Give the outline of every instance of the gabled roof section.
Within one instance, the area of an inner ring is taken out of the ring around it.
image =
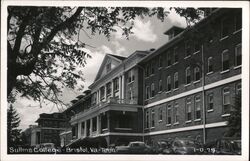
[[[124,59],[125,61],[126,57],[124,57],[116,55],[110,54],[106,54],[99,69],[95,79],[95,81],[102,77],[108,73],[113,69],[123,62]],[[107,66],[110,62],[110,69],[108,70],[107,71],[106,64]]]

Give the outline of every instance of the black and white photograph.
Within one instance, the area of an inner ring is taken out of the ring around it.
[[[170,157],[173,161],[179,158],[183,160],[207,158],[211,160],[245,160],[249,159],[249,2],[244,1],[219,3],[220,2],[179,2],[127,1],[103,1],[89,2],[51,1],[54,3],[30,2],[5,1],[1,9],[1,154],[4,161],[19,157],[24,159],[29,156],[37,160],[43,158],[61,160],[69,159],[84,160],[80,158],[96,157],[96,159],[117,160],[132,157],[132,159],[153,159],[166,160]]]

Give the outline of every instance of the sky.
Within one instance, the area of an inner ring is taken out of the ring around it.
[[[186,22],[184,18],[179,16],[172,10],[163,23],[155,17],[140,19],[142,18],[136,18],[135,23],[133,30],[134,34],[130,36],[129,40],[122,36],[120,30],[119,30],[111,35],[111,39],[109,40],[105,37],[101,35],[97,35],[93,36],[83,32],[79,35],[81,36],[81,41],[86,42],[86,44],[93,46],[94,48],[90,47],[86,47],[85,51],[89,52],[92,58],[87,60],[87,65],[82,69],[81,69],[84,74],[84,81],[85,91],[91,83],[92,84],[98,71],[104,57],[108,53],[127,57],[128,56],[137,50],[148,50],[152,48],[156,49],[168,42],[168,36],[163,34],[166,30],[173,26],[186,27]],[[22,98],[18,97],[18,98],[14,104],[21,119],[20,127],[23,131],[30,125],[34,125],[36,120],[39,118],[39,114],[44,113],[49,113],[58,112],[58,109],[50,104],[46,105],[45,103],[41,109],[38,102],[35,102],[26,98]],[[72,90],[66,89],[63,94],[62,99],[66,104],[72,100],[81,93],[78,90],[77,92]]]

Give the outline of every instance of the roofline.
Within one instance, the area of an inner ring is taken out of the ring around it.
[[[152,57],[152,55],[156,56],[159,51],[164,50],[170,46],[174,43],[177,42],[182,39],[184,34],[185,34],[189,31],[196,27],[198,26],[196,25],[201,25],[205,21],[211,18],[212,16],[210,15],[214,15],[213,16],[222,9],[224,8],[217,8],[219,9],[215,9],[208,17],[206,17],[198,22],[198,23],[193,26],[189,27],[188,27],[183,31],[179,33],[179,34],[169,41],[164,44],[142,59],[138,64],[144,63],[145,62]],[[156,55],[153,54],[157,53],[156,54]]]
[[[142,52],[148,52],[146,51],[141,50],[137,50],[130,55],[124,60],[123,60],[121,64],[120,64],[109,72],[108,74],[98,79],[99,80],[95,80],[91,85],[90,83],[89,88],[92,88],[95,84],[99,82],[106,77],[107,77],[107,75],[109,75],[111,72],[116,70],[120,67],[124,65],[124,63],[125,63],[133,57],[133,56],[138,55],[147,55],[147,53],[139,53]]]

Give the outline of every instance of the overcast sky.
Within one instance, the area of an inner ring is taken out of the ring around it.
[[[106,53],[124,56],[128,56],[137,50],[148,50],[152,48],[157,48],[163,45],[168,41],[168,37],[162,33],[174,25],[182,27],[186,27],[185,19],[180,17],[173,12],[171,12],[166,20],[162,22],[155,17],[142,19],[138,18],[135,21],[135,26],[133,30],[134,34],[130,36],[130,40],[127,40],[122,36],[120,31],[114,33],[109,41],[103,36],[96,35],[89,38],[85,33],[81,33],[81,37],[82,41],[96,48],[89,48],[83,49],[87,51],[92,55],[92,59],[88,59],[86,67],[81,70],[84,74],[85,84],[84,83],[85,89],[92,83],[96,75],[104,57]],[[20,128],[24,130],[30,125],[35,123],[41,113],[47,113],[58,112],[57,108],[50,105],[51,104],[45,105],[41,108],[39,107],[39,103],[23,98],[18,98],[14,106],[16,107],[21,119]],[[66,90],[63,95],[63,100],[67,103],[74,99],[78,95],[80,94],[79,91]]]

